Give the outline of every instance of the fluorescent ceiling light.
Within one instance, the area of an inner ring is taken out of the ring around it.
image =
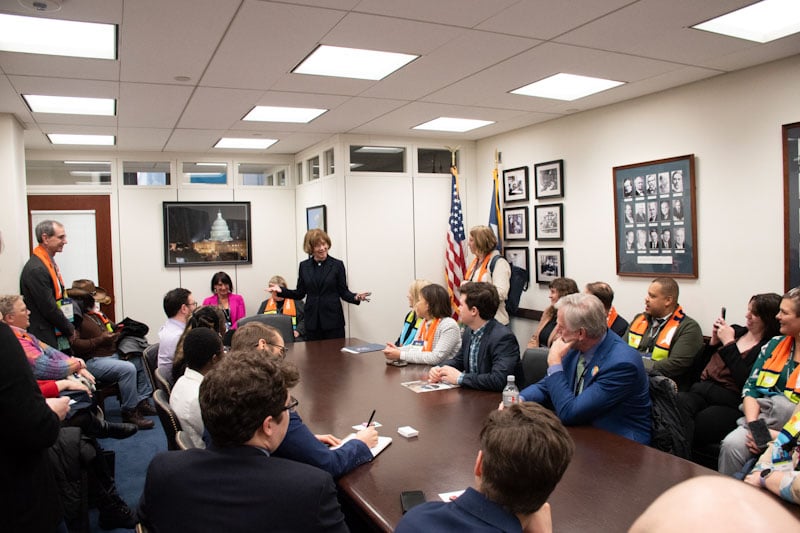
[[[411,129],[427,130],[456,132],[465,132],[495,123],[492,121],[445,117],[440,117],[414,127]]]
[[[76,97],[33,95],[23,95],[23,97],[30,108],[33,112],[42,113],[74,114],[85,115],[93,115],[114,116],[116,101],[112,98],[98,98]]]
[[[373,80],[381,80],[420,56],[399,53],[320,45],[299,65],[291,72],[301,74],[305,74]]]
[[[692,27],[698,29],[761,43],[772,41],[800,31],[800,3],[796,0],[765,0],[745,7]]]
[[[104,176],[110,176],[110,171],[70,171],[69,174],[73,176],[97,176],[101,177]]]
[[[404,151],[404,149],[400,147],[369,146],[361,146],[355,150],[355,152],[362,153],[382,153],[386,154],[391,153],[400,153]]]
[[[227,163],[223,163],[205,162],[195,162],[197,163],[193,163],[197,166],[207,166],[212,167],[227,166]]]
[[[248,121],[276,122],[295,123],[308,123],[327,111],[326,109],[291,107],[256,106],[241,120]]]
[[[277,142],[277,139],[234,138],[221,138],[214,147],[219,148],[255,149],[265,149]]]
[[[624,82],[564,73],[560,73],[511,91],[514,94],[571,101],[624,84]]]
[[[41,18],[4,14],[0,14],[0,50],[14,52],[115,60],[117,56],[117,32],[116,25]]]
[[[92,145],[113,146],[115,143],[115,136],[111,135],[93,135],[71,134],[46,134],[52,144],[83,145]]]
[[[64,164],[71,165],[99,165],[110,166],[110,161],[64,161]]]

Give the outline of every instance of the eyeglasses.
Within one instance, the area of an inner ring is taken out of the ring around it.
[[[289,412],[294,412],[299,403],[297,399],[292,396],[290,396],[290,402],[289,404],[284,406],[282,410],[291,411]]]
[[[187,302],[185,305],[191,309],[192,308],[196,308],[198,305],[199,304],[195,301],[193,302]]]
[[[281,346],[273,343],[266,343],[269,345],[278,348],[280,352],[281,356],[285,358],[288,352],[288,348],[284,345],[285,346]]]

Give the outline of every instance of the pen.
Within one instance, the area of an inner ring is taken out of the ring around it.
[[[373,419],[376,412],[376,410],[373,410],[371,415],[365,427],[366,428],[368,428],[372,422]]]

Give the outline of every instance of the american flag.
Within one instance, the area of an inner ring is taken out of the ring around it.
[[[457,291],[461,284],[466,268],[463,242],[466,238],[464,228],[461,203],[458,186],[458,178],[457,171],[454,166],[451,170],[451,205],[448,231],[446,237],[447,244],[446,257],[446,272],[447,288],[450,295],[453,318],[457,320],[459,303]]]

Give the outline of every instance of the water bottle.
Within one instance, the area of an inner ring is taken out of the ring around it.
[[[507,378],[507,384],[502,393],[503,403],[504,407],[509,407],[514,404],[519,402],[519,391],[515,383],[515,376],[509,375]]]

